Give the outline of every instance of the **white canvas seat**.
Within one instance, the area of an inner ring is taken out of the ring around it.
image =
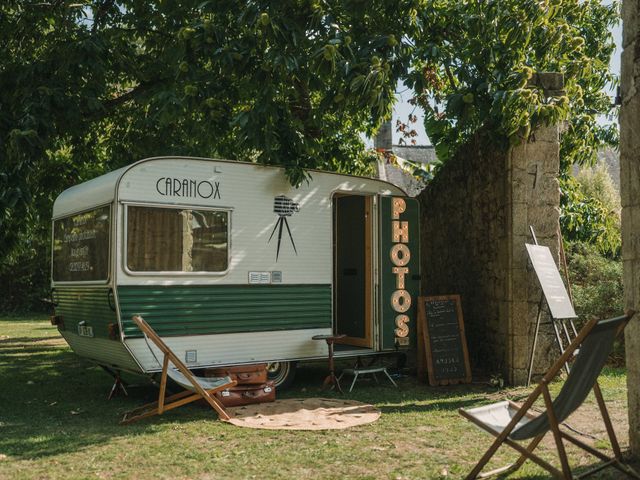
[[[622,462],[622,455],[597,379],[606,362],[615,340],[636,312],[628,311],[626,315],[606,320],[592,320],[586,325],[545,375],[538,385],[521,406],[507,400],[493,404],[469,409],[460,409],[459,413],[480,428],[497,438],[468,476],[467,479],[483,478],[494,474],[502,474],[515,471],[528,459],[538,464],[557,478],[570,479],[574,477],[568,461],[563,440],[572,443],[604,462],[578,477],[582,478],[611,465],[631,477],[640,479],[637,473]],[[560,424],[579,407],[593,390],[614,454],[612,458],[561,429]],[[520,457],[515,463],[483,474],[482,470],[503,443],[520,452]],[[561,465],[561,470],[532,452],[548,432],[553,433]],[[548,386],[572,357],[574,363],[558,395],[552,400]],[[530,411],[534,403],[541,395],[544,399],[546,410],[538,414]],[[530,440],[526,447],[517,442],[523,440]]]
[[[120,423],[126,424],[155,415],[160,415],[166,411],[192,402],[201,399],[208,403],[218,414],[221,420],[230,420],[223,406],[215,396],[215,392],[223,390],[236,385],[236,381],[231,380],[230,377],[210,378],[195,376],[171,350],[141,316],[136,315],[131,318],[141,330],[153,356],[157,356],[147,340],[151,340],[163,355],[161,380],[158,401],[144,405],[125,414]],[[171,378],[186,391],[165,397],[167,378]]]
[[[485,425],[496,433],[501,433],[509,424],[518,411],[518,406],[508,401],[502,401],[496,403],[470,409],[465,409],[466,413]],[[514,429],[517,429],[529,422],[532,417],[525,416],[517,422]]]
[[[231,381],[230,377],[213,378],[201,377],[194,375],[190,377],[197,382],[204,390],[216,389],[222,385],[228,385]],[[178,370],[170,367],[167,371],[167,375],[176,383],[187,390],[194,391],[196,390],[188,378]]]

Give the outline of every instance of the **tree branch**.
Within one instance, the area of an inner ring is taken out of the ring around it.
[[[449,67],[449,65],[445,65],[445,71],[449,80],[449,82],[452,88],[455,92],[457,92],[457,88],[455,82],[455,80]]]
[[[98,28],[102,21],[108,9],[113,6],[114,0],[106,0],[98,5],[93,19],[93,24],[91,30],[92,35],[96,33]]]
[[[146,93],[153,88],[168,80],[168,78],[162,78],[147,82],[143,82],[124,93],[119,96],[103,101],[101,110],[85,114],[88,117],[94,117],[94,119],[99,119],[109,114],[122,105],[137,98]]]
[[[309,119],[311,114],[312,108],[308,86],[296,78],[294,81],[294,86],[296,93],[296,99],[292,106],[292,112],[295,117],[303,123],[305,134],[314,139],[318,139],[321,135],[321,131],[317,128],[309,125]]]
[[[137,86],[129,90],[125,93],[117,97],[108,100],[103,103],[103,108],[107,113],[115,109],[125,103],[138,97],[149,90],[154,86],[161,82],[158,81],[154,81],[150,82],[145,82],[141,83]]]

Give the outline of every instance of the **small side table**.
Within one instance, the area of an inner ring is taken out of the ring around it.
[[[384,366],[375,366],[363,367],[358,366],[348,369],[344,369],[338,380],[342,379],[345,374],[351,375],[353,376],[353,380],[348,391],[351,392],[358,378],[358,376],[363,375],[372,374],[377,384],[379,383],[376,373],[383,373],[396,388],[398,387],[397,385]]]
[[[343,393],[339,383],[338,379],[335,374],[334,363],[334,348],[333,346],[336,340],[343,338],[347,335],[344,334],[330,334],[326,335],[314,335],[311,340],[325,340],[328,346],[329,374],[325,379],[323,383],[323,389],[330,385],[332,386],[329,388],[335,388],[337,392]]]

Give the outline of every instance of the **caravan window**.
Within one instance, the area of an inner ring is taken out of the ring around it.
[[[53,280],[67,282],[104,281],[108,280],[110,206],[99,208],[63,218],[54,221],[53,232],[53,252],[52,256]]]
[[[127,253],[126,264],[129,271],[134,272],[222,272],[228,269],[228,235],[229,213],[225,211],[132,206],[127,206]]]

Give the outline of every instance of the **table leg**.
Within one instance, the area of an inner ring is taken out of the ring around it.
[[[338,379],[335,374],[334,359],[334,355],[333,342],[328,342],[329,356],[329,360],[330,380],[333,386],[339,393],[343,393]]]

